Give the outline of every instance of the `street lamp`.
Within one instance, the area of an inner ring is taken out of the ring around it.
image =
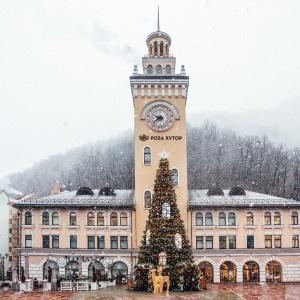
[[[0,254],[1,263],[2,269],[2,281],[5,281],[5,277],[4,262],[5,258],[9,257],[8,256],[8,254],[2,255]]]

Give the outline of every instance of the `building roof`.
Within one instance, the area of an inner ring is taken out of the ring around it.
[[[76,195],[76,191],[67,191],[47,196],[34,199],[35,198],[23,198],[19,200],[11,200],[10,202],[12,206],[20,208],[23,207],[75,207],[92,207],[113,208],[117,207],[122,208],[130,208],[134,206],[134,190],[115,190],[115,195],[98,195],[99,190],[93,190],[94,195]]]
[[[245,191],[247,195],[229,196],[229,190],[223,190],[225,195],[221,196],[208,196],[207,193],[208,190],[189,190],[189,207],[192,208],[215,207],[282,207],[300,207],[300,201],[273,196],[266,194],[259,193],[250,191]]]

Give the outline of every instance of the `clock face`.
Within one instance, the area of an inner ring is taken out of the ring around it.
[[[169,129],[173,126],[175,118],[173,113],[171,109],[165,105],[161,104],[157,104],[157,105],[152,106],[147,113],[146,118],[147,123],[150,128],[156,131],[165,131]]]

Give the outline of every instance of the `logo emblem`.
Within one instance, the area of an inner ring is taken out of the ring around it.
[[[139,139],[142,141],[147,141],[149,138],[150,137],[145,134],[141,134],[143,135],[139,135]]]

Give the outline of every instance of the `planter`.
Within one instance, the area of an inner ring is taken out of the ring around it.
[[[98,289],[98,283],[96,282],[91,282],[91,291],[97,291]]]

